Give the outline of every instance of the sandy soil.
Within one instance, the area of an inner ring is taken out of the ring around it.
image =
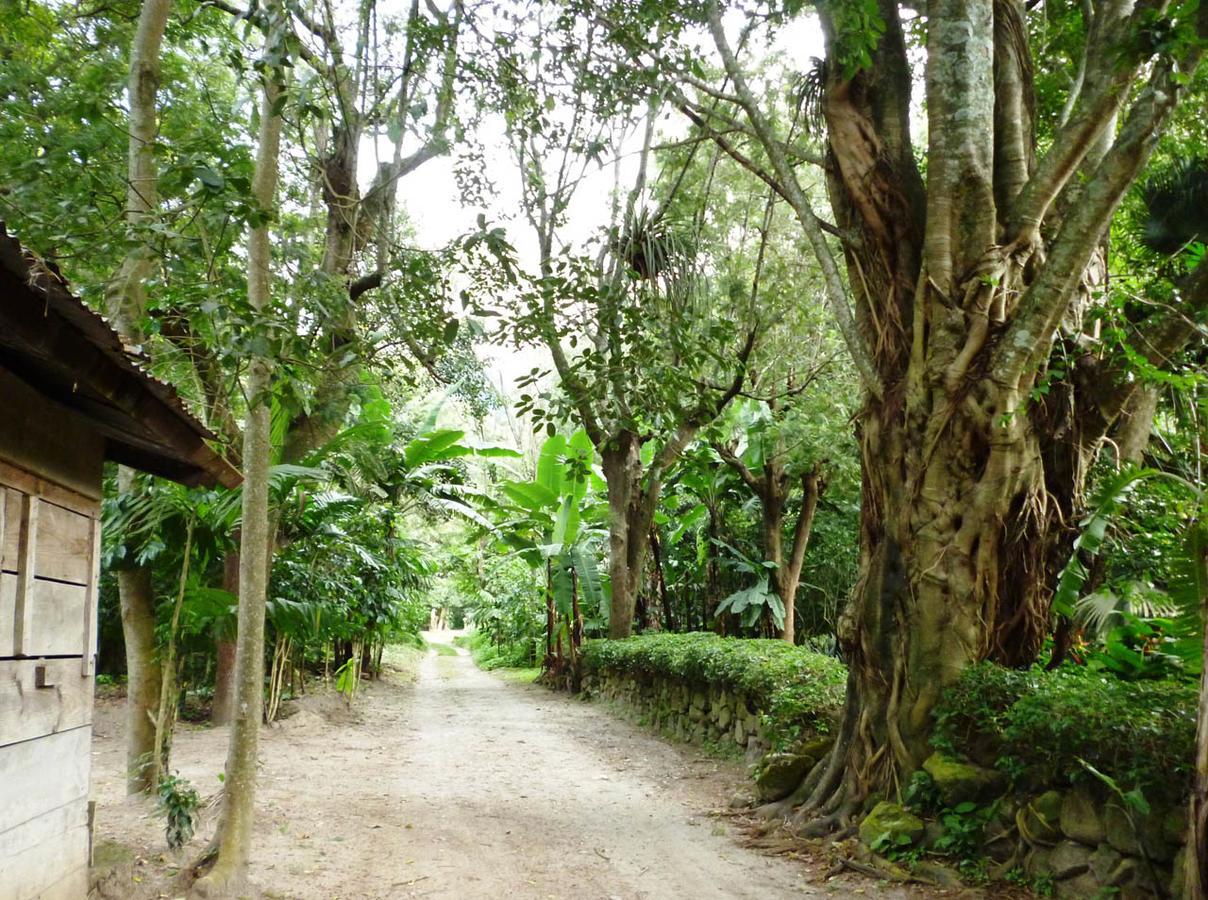
[[[252,897],[351,900],[355,898],[764,898],[809,896],[917,897],[920,889],[891,886],[848,874],[827,881],[825,861],[768,856],[742,847],[731,821],[709,813],[724,806],[744,779],[739,763],[710,758],[694,748],[670,744],[590,704],[531,685],[510,683],[476,669],[467,656],[427,656],[414,683],[396,673],[364,689],[351,710],[332,694],[303,698],[296,713],[263,735]],[[96,837],[106,859],[127,859],[108,876],[108,891],[115,897],[174,897],[171,878],[179,861],[163,851],[162,825],[145,799],[123,797],[120,700],[98,703],[94,749],[94,794],[99,801]],[[225,753],[227,729],[182,725],[176,741],[173,764],[205,793],[216,791]],[[195,854],[210,831],[205,825],[184,856]]]

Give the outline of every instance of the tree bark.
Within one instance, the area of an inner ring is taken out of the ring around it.
[[[652,556],[655,581],[655,585],[662,608],[664,630],[670,633],[676,630],[674,613],[671,600],[668,594],[662,562],[661,544],[657,527],[652,527],[649,536],[649,540]]]
[[[785,609],[785,620],[781,638],[790,643],[795,643],[795,603],[805,556],[807,552],[819,498],[824,487],[819,467],[815,467],[802,476],[802,496],[801,505],[795,525],[790,555],[777,584]]]
[[[236,640],[220,637],[215,641],[216,655],[215,681],[211,712],[211,722],[216,725],[228,725],[232,721],[234,704],[234,674],[236,651]]]
[[[239,581],[239,611],[235,679],[235,715],[230,734],[223,795],[223,807],[217,859],[212,870],[197,883],[197,890],[204,896],[213,896],[239,889],[246,881],[253,827],[258,743],[264,704],[264,638],[267,583],[272,544],[268,500],[268,478],[271,443],[270,400],[272,361],[262,355],[252,359],[247,380],[248,409],[243,443],[243,494]],[[261,210],[272,211],[278,178],[279,148],[282,128],[280,72],[271,66],[265,71],[256,162],[252,188],[253,198]],[[266,314],[271,301],[271,252],[269,223],[264,223],[251,230],[248,249],[248,301],[256,314]],[[285,13],[274,3],[268,13],[280,17]]]
[[[127,793],[152,792],[156,787],[152,773],[156,741],[155,715],[159,706],[159,693],[162,674],[155,652],[155,601],[149,568],[140,567],[118,572],[122,625],[127,661],[126,738],[127,754]]]
[[[661,487],[661,465],[657,459],[645,472],[640,459],[641,439],[631,431],[623,430],[601,447],[601,466],[606,481],[610,516],[609,520],[611,600],[610,608],[609,637],[615,639],[627,637],[631,634],[650,528]],[[662,448],[661,456],[676,456],[686,441],[677,436]]]
[[[216,638],[216,666],[214,692],[211,710],[211,721],[217,725],[225,725],[230,723],[233,714],[234,692],[234,669],[236,650],[235,637],[220,631]],[[240,559],[238,551],[233,551],[226,554],[224,558],[223,589],[238,599]]]

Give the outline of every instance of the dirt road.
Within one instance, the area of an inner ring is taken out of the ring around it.
[[[258,831],[253,862],[256,896],[279,898],[626,898],[768,898],[810,896],[906,896],[904,891],[867,881],[821,881],[820,867],[740,848],[725,821],[707,815],[730,795],[741,778],[737,764],[710,759],[695,749],[670,745],[590,704],[536,686],[511,683],[476,669],[467,655],[425,657],[414,685],[395,678],[368,686],[350,711],[333,695],[300,701],[301,710],[263,737]],[[99,709],[94,793],[99,797],[98,836],[135,849],[134,877],[115,871],[121,896],[175,896],[168,882],[175,860],[164,854],[160,825],[145,800],[122,797],[120,706]],[[175,765],[206,792],[213,791],[224,758],[227,729],[183,726],[175,747]]]

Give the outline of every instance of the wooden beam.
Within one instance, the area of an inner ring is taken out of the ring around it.
[[[0,485],[9,487],[18,492],[43,497],[48,501],[77,513],[94,518],[99,516],[99,485],[96,499],[74,491],[0,459]]]

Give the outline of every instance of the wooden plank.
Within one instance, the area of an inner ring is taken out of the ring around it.
[[[0,485],[0,494],[3,498],[3,538],[0,542],[0,570],[14,572],[18,570],[19,563],[18,559],[22,494],[16,489]]]
[[[82,675],[75,659],[0,660],[0,747],[91,724],[93,704],[93,679]],[[44,674],[39,679],[39,668]]]
[[[20,493],[36,495],[56,504],[88,516],[99,516],[100,485],[98,484],[95,496],[71,490],[47,478],[42,477],[0,458],[0,483]]]
[[[47,501],[41,501],[38,510],[35,568],[35,576],[85,585],[90,583],[92,569],[92,519],[63,507]]]
[[[0,429],[0,458],[39,476],[87,496],[99,499],[104,451],[104,440],[85,418],[53,400],[7,370],[0,368],[0,395],[5,399],[5,421],[19,426]]]
[[[83,726],[0,748],[0,845],[6,844],[5,833],[76,800],[86,800],[89,788],[91,727]]]
[[[40,579],[34,579],[33,586],[34,592],[33,619],[26,646],[21,656],[68,656],[76,658],[78,668],[81,655],[83,632],[81,624],[88,608],[88,587]]]
[[[16,900],[78,900],[86,896],[88,888],[87,856],[88,832],[86,817],[87,800],[77,800],[0,835],[0,897]]]
[[[85,606],[83,652],[81,675],[90,679],[95,673],[95,665],[97,650],[98,620],[98,598],[100,578],[101,538],[101,526],[99,520],[93,518],[90,522],[91,538],[90,575]]]
[[[11,657],[15,654],[13,642],[15,631],[15,602],[17,577],[10,573],[2,573],[0,577],[0,657]]]
[[[16,646],[16,629],[8,629],[8,642],[0,633],[0,657],[23,657],[66,656],[81,660],[83,632],[82,624],[89,602],[88,587],[34,578],[31,583],[32,601],[29,605],[30,619],[28,632],[22,635],[23,646]],[[16,602],[21,576],[3,572],[0,576],[0,622],[4,621],[5,611],[10,611],[10,618],[16,619]]]
[[[34,622],[33,606],[34,598],[33,584],[35,576],[35,558],[38,528],[37,524],[40,502],[36,496],[26,495],[22,498],[17,573],[17,584],[14,608],[14,626],[13,649],[15,655],[31,654],[33,645],[31,632]]]

